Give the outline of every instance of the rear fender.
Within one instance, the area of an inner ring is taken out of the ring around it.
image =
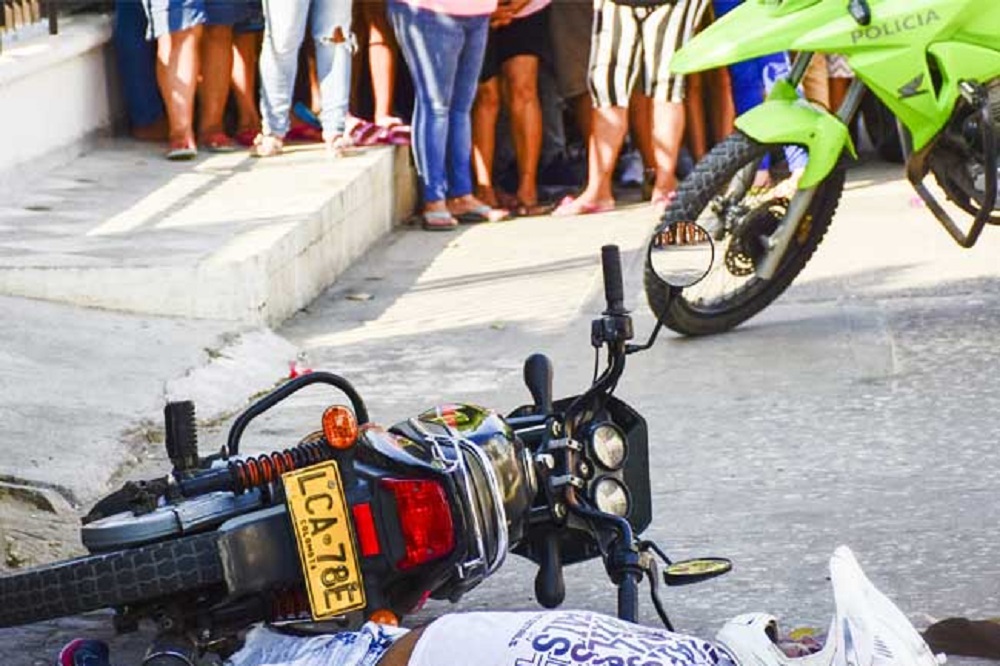
[[[847,126],[837,117],[827,111],[799,98],[794,88],[786,81],[778,81],[765,102],[739,117],[736,122],[736,127],[751,138],[762,144],[794,144],[803,146],[807,149],[809,157],[807,165],[799,182],[799,189],[809,189],[819,184],[832,172],[845,148],[856,158],[857,154]]]

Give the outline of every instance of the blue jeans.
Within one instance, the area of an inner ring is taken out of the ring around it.
[[[261,90],[261,110],[264,133],[283,138],[291,127],[289,114],[297,71],[299,50],[304,39],[306,27],[309,22],[316,49],[317,74],[320,82],[322,110],[320,116],[325,138],[329,140],[345,131],[351,83],[352,54],[355,48],[355,41],[350,29],[352,6],[352,0],[264,0],[265,33],[260,62]],[[334,36],[339,30],[342,41],[335,41]]]
[[[414,82],[416,100],[412,123],[412,146],[425,203],[471,194],[473,190],[471,171],[472,137],[471,114],[488,35],[488,16],[454,16],[416,8],[396,0],[390,0],[388,14]]]
[[[132,128],[151,125],[165,117],[165,110],[156,79],[156,47],[145,38],[147,27],[147,18],[142,5],[130,0],[118,0],[115,5],[114,28],[114,44],[127,113]]]

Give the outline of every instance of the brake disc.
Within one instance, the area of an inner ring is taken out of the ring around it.
[[[783,197],[764,202],[746,214],[743,220],[737,225],[725,254],[725,266],[732,275],[739,277],[748,277],[754,274],[758,264],[768,251],[767,240],[775,232],[787,213],[789,201]]]

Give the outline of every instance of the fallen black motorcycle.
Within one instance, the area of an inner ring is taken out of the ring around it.
[[[194,666],[206,652],[224,656],[238,648],[241,631],[258,622],[332,630],[355,627],[367,620],[395,623],[431,598],[456,601],[499,568],[510,551],[538,564],[535,595],[543,607],[557,607],[564,599],[563,566],[600,556],[618,592],[618,617],[637,620],[639,582],[647,577],[654,606],[667,627],[672,626],[659,597],[659,583],[686,584],[717,576],[732,568],[728,560],[717,558],[672,562],[654,543],[638,537],[652,520],[646,422],[636,410],[612,395],[629,354],[651,347],[661,326],[657,325],[646,344],[633,344],[633,322],[624,306],[618,247],[602,248],[606,310],[592,323],[591,342],[597,353],[606,350],[606,366],[584,394],[553,400],[551,362],[539,353],[526,359],[523,375],[533,402],[506,415],[469,404],[442,405],[386,429],[371,422],[363,399],[346,379],[328,372],[315,372],[290,380],[251,406],[234,421],[222,451],[202,457],[196,441],[194,406],[189,402],[170,403],[165,410],[166,448],[174,470],[164,478],[130,483],[98,502],[84,520],[80,536],[90,555],[0,577],[0,628],[113,607],[117,630],[134,631],[142,620],[155,622],[157,635],[143,666]],[[254,419],[303,388],[322,383],[343,392],[351,406],[332,405],[322,415],[322,429],[291,448],[259,456],[240,456],[241,436]],[[678,291],[704,276],[713,259],[709,235],[689,227],[660,233],[648,247],[647,265],[664,278],[665,288]]]

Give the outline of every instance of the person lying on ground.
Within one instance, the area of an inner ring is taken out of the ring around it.
[[[806,656],[789,657],[780,644],[775,618],[765,613],[742,614],[726,623],[713,640],[642,626],[590,611],[474,612],[444,615],[421,628],[410,630],[368,622],[359,631],[310,637],[284,635],[263,626],[251,630],[243,648],[226,662],[227,666],[499,666],[772,666],[938,666],[938,661],[904,614],[867,579],[849,548],[842,546],[831,556],[830,569],[836,609],[825,644]],[[60,666],[108,666],[106,649],[101,660],[74,662],[70,656],[60,661]]]

